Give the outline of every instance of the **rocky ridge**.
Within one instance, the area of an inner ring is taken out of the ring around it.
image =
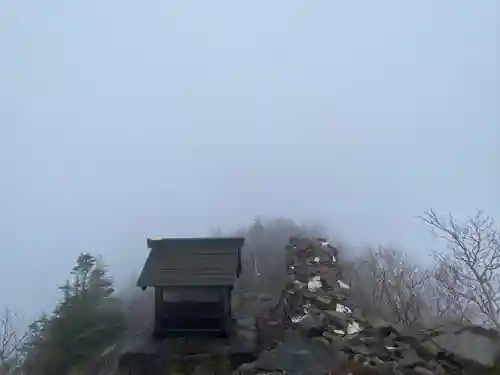
[[[278,304],[266,314],[257,318],[260,346],[265,349],[254,362],[242,365],[234,375],[251,375],[262,374],[341,375],[345,374],[360,375],[378,374],[383,375],[435,375],[477,373],[481,369],[493,364],[487,362],[461,357],[437,344],[434,338],[444,335],[442,329],[413,331],[402,325],[392,325],[372,317],[367,317],[352,304],[349,297],[350,286],[343,281],[338,249],[333,246],[324,238],[314,239],[293,237],[287,247],[287,270],[288,282]],[[497,340],[499,336],[494,336],[493,341]]]

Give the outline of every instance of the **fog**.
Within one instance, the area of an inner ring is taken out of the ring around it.
[[[338,1],[128,1],[0,1],[0,212],[0,246],[2,253],[0,276],[0,301],[27,316],[51,310],[58,295],[57,286],[65,280],[79,252],[102,253],[114,277],[123,282],[135,276],[147,254],[146,236],[201,236],[216,229],[231,230],[250,223],[256,217],[288,217],[300,222],[321,223],[328,233],[356,247],[387,242],[423,258],[436,243],[416,216],[429,208],[463,217],[480,208],[500,219],[500,4],[497,0],[387,1],[342,2]]]

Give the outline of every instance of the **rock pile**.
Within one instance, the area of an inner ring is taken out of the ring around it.
[[[444,352],[434,346],[429,345],[429,338],[426,332],[413,332],[406,327],[393,325],[365,316],[350,303],[348,284],[342,280],[342,274],[338,259],[339,251],[324,239],[291,238],[287,251],[287,286],[278,305],[272,312],[274,320],[269,321],[270,330],[279,324],[282,328],[281,342],[277,347],[263,352],[256,361],[239,369],[237,373],[247,375],[252,374],[295,373],[316,375],[365,374],[396,375],[407,374],[422,375],[463,374],[463,364],[449,353]]]

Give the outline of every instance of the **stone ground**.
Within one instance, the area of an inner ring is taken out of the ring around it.
[[[259,333],[260,339],[269,349],[261,353],[256,361],[242,366],[234,375],[252,375],[271,374],[306,375],[310,374],[327,375],[441,375],[470,374],[479,375],[485,368],[493,366],[495,354],[499,354],[500,334],[479,327],[445,330],[441,327],[433,330],[415,331],[406,326],[389,324],[374,317],[367,317],[352,304],[349,297],[350,286],[342,281],[342,271],[338,261],[339,251],[323,239],[292,238],[287,249],[287,255],[289,281],[278,307],[261,316]],[[464,350],[464,345],[451,345],[460,349],[439,345],[439,339],[456,344],[462,338],[466,338],[469,343],[490,341],[489,350]],[[469,340],[473,336],[478,340]]]

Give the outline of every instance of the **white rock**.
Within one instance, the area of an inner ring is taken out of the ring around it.
[[[342,289],[350,289],[349,285],[340,280],[337,280],[337,281],[339,285]]]
[[[313,292],[322,287],[322,284],[319,276],[316,276],[309,280],[308,285],[308,290],[311,292]]]
[[[352,311],[349,307],[339,304],[337,304],[336,307],[336,311],[339,312],[345,313],[347,314],[351,314],[352,312]]]
[[[359,332],[361,329],[360,325],[356,322],[355,321],[349,324],[348,323],[347,330],[348,334],[353,334]]]
[[[304,316],[295,316],[291,318],[293,319],[291,319],[293,323],[297,323],[301,321],[307,317],[307,315],[302,315]]]

